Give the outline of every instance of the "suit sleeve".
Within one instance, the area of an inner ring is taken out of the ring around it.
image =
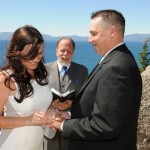
[[[89,116],[75,119],[67,120],[64,122],[63,131],[63,136],[70,139],[91,140],[109,140],[117,137],[124,125],[132,108],[133,103],[134,89],[134,85],[131,76],[130,71],[124,70],[123,66],[122,68],[115,66],[111,66],[113,67],[109,67],[102,72],[104,73],[98,73],[97,77],[98,75],[97,81],[95,81],[96,86],[95,87],[95,100],[94,98],[93,100],[88,91],[89,96],[85,97],[90,101],[95,101],[93,106],[93,110],[91,112]],[[88,93],[84,92],[85,96]],[[94,86],[92,87],[87,87],[90,88],[94,88]],[[94,94],[93,92],[91,95]],[[92,79],[95,80],[97,79]]]

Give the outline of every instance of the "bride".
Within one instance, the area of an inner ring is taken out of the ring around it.
[[[0,150],[43,150],[43,126],[49,123],[44,118],[45,113],[50,105],[52,101],[52,94],[50,88],[46,79],[47,73],[43,63],[43,51],[44,41],[42,36],[39,31],[35,28],[31,26],[26,25],[17,29],[14,33],[10,42],[8,46],[6,56],[9,62],[1,69],[0,76],[0,126],[1,130],[0,139]]]

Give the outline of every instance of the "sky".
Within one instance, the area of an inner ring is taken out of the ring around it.
[[[14,32],[18,28],[25,25],[31,25],[38,29],[42,34],[47,34],[53,36],[67,36],[72,35],[85,36],[89,36],[89,29],[91,13],[103,9],[116,9],[122,13],[126,20],[126,28],[125,35],[137,33],[142,34],[150,34],[150,0],[0,0],[0,32]]]

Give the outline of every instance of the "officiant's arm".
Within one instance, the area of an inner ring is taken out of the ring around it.
[[[66,110],[70,108],[72,104],[73,101],[71,100],[67,100],[64,102],[60,102],[58,98],[57,100],[54,100],[52,104],[52,107],[57,109],[60,110]]]

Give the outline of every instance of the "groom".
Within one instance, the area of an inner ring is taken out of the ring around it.
[[[97,66],[90,75],[88,79],[81,89],[79,93],[76,97],[72,105],[71,112],[71,119],[67,119],[55,118],[55,120],[50,120],[51,124],[51,127],[54,127],[62,131],[63,137],[70,139],[69,150],[84,150],[82,149],[91,150],[136,150],[137,123],[142,91],[142,85],[141,76],[138,67],[134,58],[132,54],[123,42],[124,37],[125,25],[125,20],[122,14],[115,10],[111,10],[101,10],[96,12],[92,14],[91,18],[89,42],[92,43],[95,48],[97,54],[102,56],[102,59]],[[68,115],[64,111],[62,115]]]

